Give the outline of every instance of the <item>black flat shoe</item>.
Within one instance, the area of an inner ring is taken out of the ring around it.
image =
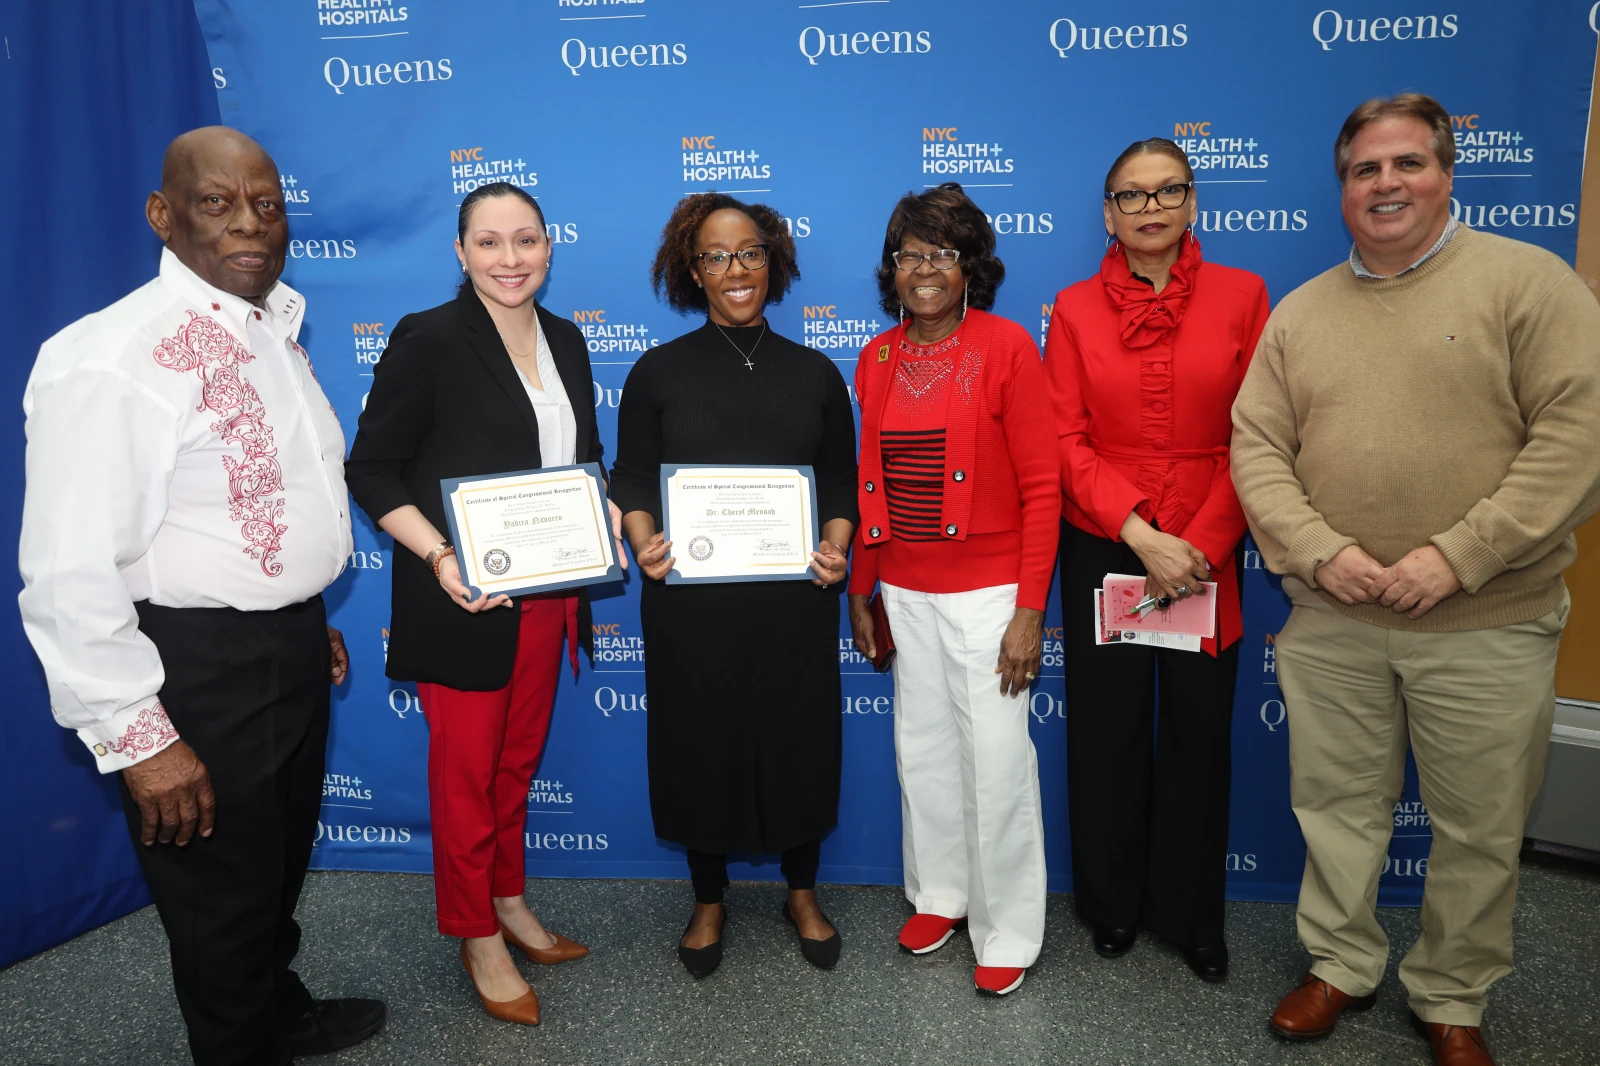
[[[1097,954],[1109,958],[1121,956],[1130,950],[1136,940],[1136,928],[1107,927],[1096,924],[1092,928],[1092,945]]]
[[[723,957],[721,933],[718,940],[702,948],[689,948],[683,945],[681,936],[677,951],[680,961],[696,980],[702,979],[712,974],[719,967]],[[694,923],[693,915],[686,926],[683,935],[686,936]],[[726,909],[724,905],[723,921],[725,926],[726,918]]]
[[[310,1009],[288,1027],[290,1053],[294,1056],[310,1056],[330,1053],[353,1046],[377,1033],[385,1024],[386,1008],[382,1000],[346,998],[314,1001]]]
[[[803,936],[799,938],[801,951],[805,959],[814,966],[827,970],[834,968],[841,956],[842,940],[836,928],[834,934],[825,940],[810,939]],[[798,930],[798,925],[792,915],[786,900],[782,907],[782,918]]]
[[[1183,948],[1182,953],[1191,970],[1204,981],[1218,983],[1226,981],[1229,967],[1229,952],[1225,943],[1220,942],[1214,945],[1200,948]]]

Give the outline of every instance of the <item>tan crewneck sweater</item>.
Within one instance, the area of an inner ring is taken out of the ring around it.
[[[1600,305],[1559,257],[1526,243],[1463,228],[1435,257],[1413,270],[1389,279],[1360,279],[1344,262],[1295,289],[1272,313],[1233,409],[1232,476],[1267,568],[1316,586],[1314,572],[1347,545],[1356,543],[1386,566],[1431,541],[1443,552],[1464,587],[1416,622],[1378,604],[1346,605],[1319,588],[1323,598],[1349,616],[1384,627],[1435,632],[1492,628],[1535,619],[1557,607],[1564,592],[1561,572],[1576,556],[1573,530],[1600,507]]]

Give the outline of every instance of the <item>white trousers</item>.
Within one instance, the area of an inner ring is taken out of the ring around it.
[[[882,593],[897,654],[894,665],[896,759],[902,793],[904,873],[907,897],[919,912],[969,920],[969,934],[979,966],[1028,967],[1036,961],[1043,940],[1046,894],[1044,844],[1037,760],[1029,733],[1029,700],[1026,691],[1014,698],[1002,695],[996,669],[1001,641],[1015,610],[1016,584],[948,594],[927,594],[883,584]]]

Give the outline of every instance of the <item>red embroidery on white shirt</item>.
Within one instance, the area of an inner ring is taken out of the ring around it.
[[[222,461],[229,480],[229,518],[242,523],[241,532],[248,545],[243,552],[260,562],[263,573],[274,578],[282,573],[283,565],[275,559],[288,526],[281,523],[285,500],[275,496],[284,486],[271,427],[264,420],[264,407],[255,389],[240,374],[239,365],[254,361],[250,351],[213,319],[188,310],[189,321],[172,337],[162,339],[152,354],[159,365],[180,372],[198,371],[202,388],[202,403],[196,410],[209,410],[219,417],[209,427],[227,443],[242,446],[243,460],[224,455]]]
[[[111,741],[107,746],[110,752],[135,758],[141,754],[147,754],[177,739],[178,735],[162,705],[158,703],[151,708],[141,711],[127,727],[121,737]]]

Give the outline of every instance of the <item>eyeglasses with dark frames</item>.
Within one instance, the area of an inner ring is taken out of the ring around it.
[[[719,250],[696,253],[696,257],[700,262],[705,274],[718,275],[725,273],[731,266],[734,260],[738,259],[748,271],[758,270],[766,265],[768,256],[768,244],[755,244],[734,252]]]
[[[1175,209],[1184,205],[1194,184],[1193,181],[1166,185],[1152,192],[1138,189],[1123,190],[1106,193],[1105,199],[1114,201],[1121,213],[1129,215],[1138,214],[1146,210],[1150,201],[1154,200],[1163,209]]]
[[[923,261],[929,261],[937,270],[946,271],[955,267],[960,257],[959,249],[941,248],[932,253],[922,253],[906,250],[892,253],[890,257],[900,271],[909,272],[918,269]]]

